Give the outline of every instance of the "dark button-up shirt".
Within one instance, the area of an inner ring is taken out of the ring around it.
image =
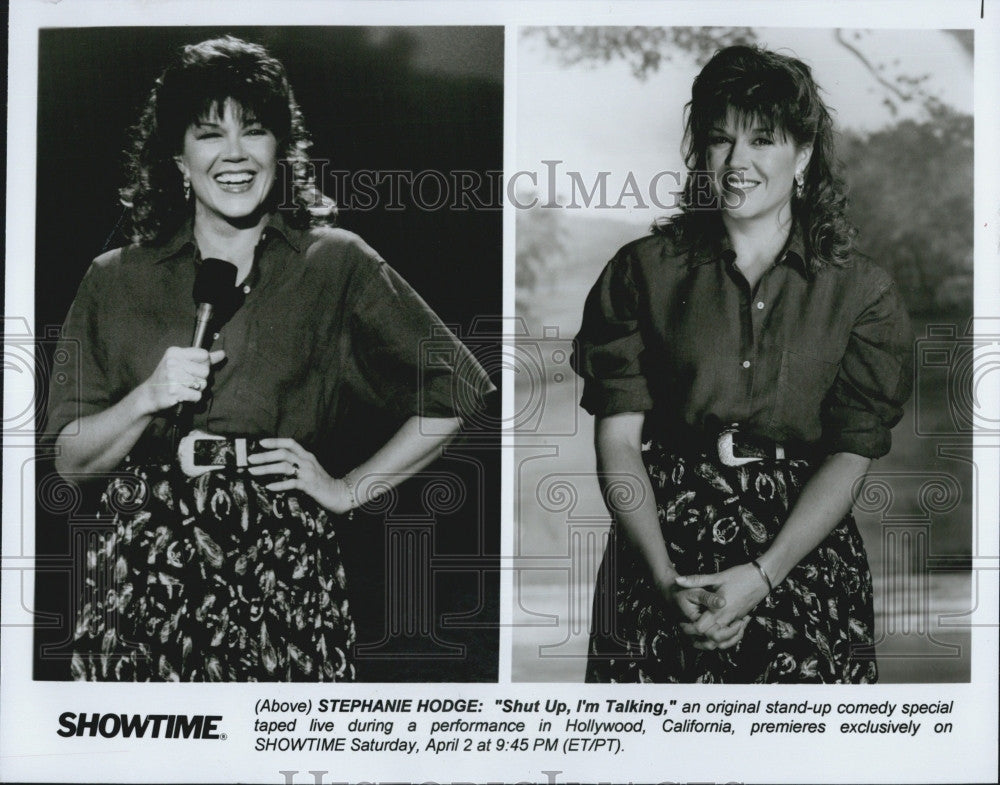
[[[669,232],[643,238],[622,248],[606,267],[587,299],[574,362],[585,381],[582,406],[595,415],[647,410],[647,434],[661,437],[694,429],[707,434],[734,423],[752,433],[782,442],[805,444],[825,452],[848,452],[875,458],[890,450],[890,428],[899,420],[912,386],[912,334],[906,310],[890,277],[882,269],[860,258],[845,266],[826,265],[811,271],[798,232],[793,232],[785,250],[752,290],[735,265],[735,253],[723,238],[712,248],[682,249]]]
[[[224,436],[289,436],[313,451],[324,446],[351,397],[399,422],[412,415],[447,417],[456,416],[456,402],[479,402],[492,388],[486,373],[422,300],[363,240],[348,231],[331,228],[296,229],[275,213],[264,230],[250,275],[235,291],[237,309],[219,331],[211,347],[225,349],[225,360],[216,366],[205,402],[194,414],[193,427]],[[84,278],[63,328],[63,340],[80,361],[50,389],[47,432],[56,433],[75,419],[107,409],[151,375],[168,346],[190,346],[195,311],[192,290],[199,258],[190,222],[166,243],[155,246],[134,245],[112,251],[96,259]],[[166,440],[171,422],[162,412],[144,433],[138,449],[156,452]]]

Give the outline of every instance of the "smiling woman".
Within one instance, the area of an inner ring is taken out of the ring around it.
[[[64,346],[78,345],[81,362],[75,377],[50,392],[48,424],[57,437],[56,469],[70,481],[104,483],[97,518],[108,526],[88,547],[78,598],[71,675],[91,680],[355,680],[355,632],[339,529],[357,507],[385,493],[433,461],[462,425],[458,401],[480,404],[493,388],[481,367],[412,289],[360,237],[330,226],[334,210],[306,175],[308,137],[282,65],[262,47],[229,36],[187,46],[157,82],[136,128],[124,201],[131,209],[134,244],[100,255],[84,278],[63,329]],[[397,429],[387,442],[343,473],[333,473],[333,431],[349,397],[366,402]],[[210,295],[213,311],[206,344],[189,345],[192,300],[203,302],[206,270],[231,270]],[[279,211],[278,156],[291,166],[294,209]],[[422,340],[445,340],[442,362],[422,367]]]
[[[802,183],[811,153],[811,144],[798,145],[783,133],[775,134],[775,129],[767,125],[761,125],[758,118],[741,117],[735,112],[730,112],[723,123],[714,127],[708,144],[707,163],[717,185],[724,220],[728,223],[751,220],[786,208],[795,183]]]
[[[904,307],[888,274],[851,252],[853,232],[844,217],[844,192],[832,166],[833,124],[808,67],[797,59],[753,47],[735,46],[717,51],[694,81],[686,131],[688,175],[680,214],[658,225],[653,235],[625,246],[607,266],[587,299],[574,364],[585,381],[582,405],[595,416],[598,473],[614,523],[595,594],[588,681],[750,682],[871,682],[877,678],[871,577],[863,544],[851,512],[852,491],[872,460],[889,452],[890,430],[910,393],[911,332]],[[623,492],[621,477],[634,485]]]
[[[196,199],[196,216],[201,221],[238,221],[254,214],[270,192],[276,176],[277,141],[274,134],[230,99],[220,108],[214,107],[211,115],[200,119],[185,131],[182,151],[175,159],[184,178],[185,190],[191,189]]]

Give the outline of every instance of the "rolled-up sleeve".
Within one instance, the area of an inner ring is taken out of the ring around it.
[[[895,285],[884,274],[871,290],[875,295],[854,323],[837,377],[825,400],[821,414],[825,444],[829,452],[847,452],[878,459],[888,453],[891,445],[890,429],[901,419],[904,405],[912,392],[913,363],[912,359],[913,335],[907,312]]]
[[[352,352],[357,373],[352,375],[351,384],[365,400],[400,416],[449,417],[466,417],[485,407],[485,398],[496,390],[484,369],[466,346],[454,335],[411,287],[386,263],[370,252],[371,257],[365,261],[371,267],[366,284],[356,299],[352,310],[351,329]]]
[[[644,342],[638,318],[639,293],[631,271],[631,255],[624,248],[605,268],[586,300],[581,328],[576,338],[573,367],[584,382],[581,406],[593,415],[604,416],[625,412],[650,410],[653,404],[647,380],[642,368]]]

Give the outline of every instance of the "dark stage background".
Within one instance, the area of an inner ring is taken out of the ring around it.
[[[473,172],[483,180],[477,207],[421,209],[403,188],[398,209],[385,209],[389,191],[383,187],[375,209],[341,209],[338,224],[361,235],[394,267],[475,352],[500,388],[500,339],[493,329],[502,310],[502,224],[494,172],[502,169],[503,28],[206,28],[45,29],[40,37],[35,287],[35,335],[49,335],[62,322],[89,262],[103,250],[125,244],[118,198],[128,127],[135,122],[155,79],[179,46],[228,33],[266,45],[285,65],[314,142],[311,154],[334,170]],[[422,478],[405,483],[391,507],[365,512],[343,527],[342,543],[358,631],[359,676],[367,681],[479,681],[496,679],[498,635],[499,455],[497,393],[488,410]],[[94,491],[75,492],[59,484],[43,447],[38,461],[35,677],[41,679],[67,679],[72,637],[72,567],[79,558]],[[360,410],[338,437],[352,452],[371,452],[394,427]],[[50,363],[52,341],[42,342],[39,362]],[[427,182],[424,200],[437,201],[434,181]],[[344,204],[351,194],[326,190]]]

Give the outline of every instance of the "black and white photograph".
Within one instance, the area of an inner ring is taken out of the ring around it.
[[[518,214],[517,309],[531,335],[551,335],[545,373],[518,386],[518,411],[544,398],[552,430],[520,432],[516,556],[524,568],[515,596],[514,680],[536,681],[763,683],[961,682],[970,680],[970,630],[959,621],[975,607],[972,579],[973,429],[983,426],[972,407],[973,217],[972,31],[649,27],[526,27],[519,33],[518,148],[522,209]]]
[[[36,678],[106,681],[495,681],[497,673],[498,493],[496,439],[498,374],[485,371],[499,338],[480,331],[500,309],[500,206],[489,204],[489,172],[501,168],[502,28],[244,28],[46,29],[40,35],[35,335],[54,335],[47,402],[36,476],[39,556],[76,569],[36,575],[38,608],[65,621],[36,628]],[[451,188],[457,171],[473,182],[462,195]],[[480,202],[452,210],[458,198]]]
[[[8,15],[0,656],[0,782],[361,783],[996,782],[1000,535],[1000,146],[1000,10],[995,3],[639,0],[12,0]]]

